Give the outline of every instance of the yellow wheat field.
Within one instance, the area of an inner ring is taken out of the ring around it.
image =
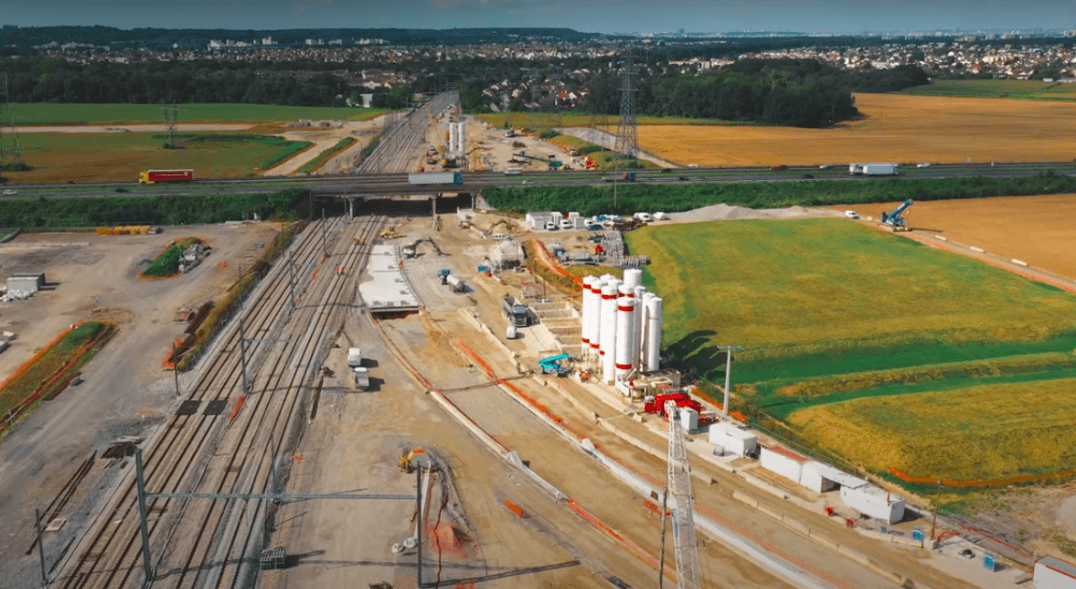
[[[864,118],[824,129],[746,126],[639,126],[638,131],[640,146],[660,157],[682,164],[697,164],[702,166],[813,165],[874,161],[891,161],[901,163],[964,163],[970,158],[973,163],[1038,161],[1072,161],[1076,156],[1076,103],[987,98],[938,97],[882,94],[856,94],[855,99]]]
[[[809,441],[874,471],[884,471],[896,467],[912,475],[963,480],[978,479],[1001,479],[1024,474],[1053,472],[1076,466],[1076,406],[1072,402],[1076,379],[1057,380],[985,386],[942,392],[868,398],[808,408],[792,414],[789,419]]]

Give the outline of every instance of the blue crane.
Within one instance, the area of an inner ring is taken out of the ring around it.
[[[881,220],[883,224],[888,225],[894,228],[905,228],[905,220],[902,213],[914,204],[912,199],[908,199],[893,211],[889,213],[883,212]]]
[[[543,374],[554,374],[557,376],[565,376],[571,371],[561,365],[561,360],[570,360],[571,356],[567,354],[560,354],[541,359],[539,362],[539,366],[541,367]]]

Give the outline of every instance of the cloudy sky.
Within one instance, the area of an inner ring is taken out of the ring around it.
[[[1076,29],[1076,0],[884,0],[829,0],[822,2],[795,0],[441,0],[0,0],[0,24],[27,26],[52,25],[101,25],[121,27],[264,29],[340,27],[435,28],[507,26],[565,27],[583,31],[608,32],[669,32],[682,29],[688,32],[771,30],[849,33],[946,29],[974,30],[1053,29]]]

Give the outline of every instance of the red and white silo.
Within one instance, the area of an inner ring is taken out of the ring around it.
[[[623,381],[632,372],[631,351],[635,343],[635,334],[632,330],[632,321],[636,303],[633,297],[624,296],[617,299],[617,326],[615,366],[615,376],[617,381]]]
[[[590,326],[589,331],[590,345],[588,355],[591,360],[596,362],[600,359],[599,354],[601,327],[601,292],[604,285],[603,279],[599,278],[592,282],[591,287],[591,308],[588,314],[587,320]]]
[[[641,370],[643,367],[641,363],[642,353],[642,347],[644,339],[645,326],[643,318],[644,310],[644,298],[648,293],[644,286],[639,285],[635,287],[635,307],[632,317],[632,331],[635,335],[634,343],[632,347],[632,357],[631,362],[634,367]]]
[[[611,383],[614,377],[615,365],[616,323],[617,295],[618,279],[610,283],[606,283],[601,292],[601,318],[600,351],[602,371],[602,380],[606,383]]]
[[[641,285],[642,269],[632,268],[624,270],[624,283],[633,289],[637,286]]]
[[[581,350],[584,357],[589,354],[590,332],[589,314],[591,313],[592,297],[591,285],[597,278],[593,276],[587,276],[583,278],[582,295],[582,310],[580,319],[581,329]]]

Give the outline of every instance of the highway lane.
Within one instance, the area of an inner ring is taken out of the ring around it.
[[[10,187],[18,193],[0,198],[77,198],[81,197],[189,195],[210,194],[253,194],[292,188],[304,188],[322,196],[365,195],[388,196],[423,195],[439,192],[471,191],[498,186],[610,186],[614,184],[688,184],[841,180],[846,181],[878,181],[894,177],[850,176],[844,168],[791,167],[780,172],[762,168],[680,168],[664,172],[657,170],[636,170],[636,180],[612,182],[615,173],[608,171],[537,172],[508,176],[498,172],[463,172],[463,185],[415,186],[408,183],[407,174],[377,174],[339,177],[211,180],[204,180],[182,185],[141,186],[135,183],[20,185]],[[1045,172],[1066,175],[1076,174],[1076,163],[1047,163],[988,165],[937,165],[926,168],[905,169],[896,179],[922,179],[972,177],[1020,177],[1035,176]]]

